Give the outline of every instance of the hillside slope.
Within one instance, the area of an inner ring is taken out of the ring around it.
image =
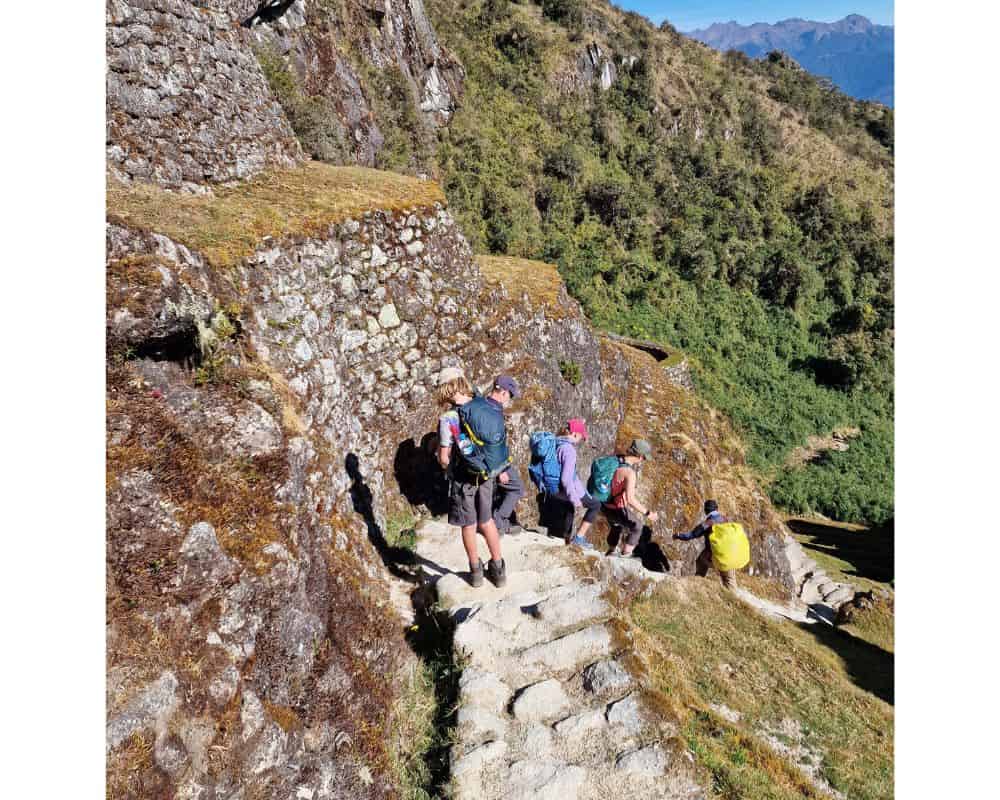
[[[752,466],[773,481],[776,498],[792,511],[818,511],[840,519],[883,521],[892,509],[892,130],[882,111],[827,90],[794,64],[726,58],[691,40],[599,2],[454,4],[451,0],[433,0],[427,7],[442,41],[460,58],[465,69],[463,100],[447,128],[439,132],[437,167],[446,193],[475,250],[557,262],[570,292],[599,327],[681,348],[692,358],[696,383],[706,400],[732,417],[749,444]],[[846,426],[863,431],[849,449],[794,469],[785,465],[789,453],[809,439]]]

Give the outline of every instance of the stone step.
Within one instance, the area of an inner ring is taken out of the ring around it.
[[[488,767],[502,761],[506,756],[508,747],[505,741],[500,740],[489,742],[473,749],[459,758],[452,758],[451,767],[451,776],[455,798],[478,798],[482,796],[483,774]]]
[[[515,698],[511,711],[515,719],[522,722],[540,722],[560,717],[571,707],[572,701],[567,695],[562,685],[558,680],[550,678],[523,688]]]
[[[855,591],[853,586],[845,584],[838,584],[837,588],[823,597],[824,603],[833,606],[838,606],[853,599]]]
[[[516,665],[512,665],[521,680],[528,682],[552,675],[573,673],[583,666],[596,660],[610,656],[612,652],[612,641],[610,631],[605,624],[596,624],[560,638],[530,647],[518,654]]]
[[[551,759],[526,759],[513,763],[510,768],[506,790],[503,795],[511,800],[574,800],[579,797],[581,787],[587,778],[587,769]]]

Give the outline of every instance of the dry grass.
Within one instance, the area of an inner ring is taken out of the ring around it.
[[[133,428],[120,444],[108,446],[107,454],[108,488],[113,488],[119,476],[130,470],[147,470],[153,475],[166,498],[177,506],[177,517],[184,527],[203,520],[212,524],[225,551],[260,575],[272,566],[273,558],[262,550],[276,541],[292,552],[296,550],[282,522],[292,511],[275,501],[271,488],[285,480],[288,468],[283,455],[218,460],[190,435],[181,429],[164,406],[135,385],[131,368],[124,365],[108,369],[108,415],[125,413],[133,422]],[[148,594],[153,587],[166,581],[174,560],[173,542],[164,542],[164,568],[157,571],[155,579],[136,573],[137,565],[123,552],[111,565],[119,584],[138,597]],[[119,555],[113,530],[109,535],[109,553]]]
[[[134,732],[123,744],[108,756],[106,779],[106,797],[110,800],[122,800],[126,798],[151,797],[158,796],[167,789],[167,782],[164,774],[156,769],[153,760],[153,736],[151,732]]]
[[[800,626],[766,619],[733,598],[714,582],[690,578],[662,583],[650,598],[633,605],[636,649],[649,674],[651,694],[664,712],[679,719],[689,748],[711,775],[716,796],[746,800],[826,796],[794,763],[777,753],[760,738],[759,729],[787,718],[797,721],[804,731],[802,744],[823,756],[819,776],[854,800],[879,800],[893,797],[893,708],[891,702],[893,655],[827,626]],[[721,704],[741,715],[737,721],[729,721],[712,708]]]
[[[559,319],[568,316],[575,304],[568,297],[563,289],[563,283],[556,266],[543,262],[504,256],[494,256],[478,255],[476,259],[484,278],[490,283],[502,285],[515,300],[526,294],[533,306],[544,307],[548,318]]]
[[[426,756],[435,743],[435,718],[438,710],[432,669],[426,663],[414,661],[401,674],[401,690],[392,712],[393,725],[390,730],[391,740],[389,745],[392,768],[401,797],[405,800],[423,800],[429,796],[425,788],[431,784],[431,770],[426,760]]]
[[[215,267],[229,267],[250,255],[265,237],[308,236],[323,235],[330,225],[375,209],[398,211],[428,207],[447,201],[436,183],[398,174],[357,167],[336,167],[314,161],[294,169],[268,172],[236,186],[217,188],[213,196],[198,196],[173,192],[146,183],[122,184],[110,178],[107,184],[107,212],[109,218],[135,228],[155,231],[200,252]]]

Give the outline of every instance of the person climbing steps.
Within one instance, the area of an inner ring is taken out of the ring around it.
[[[655,523],[658,519],[658,513],[642,506],[637,497],[638,472],[644,462],[652,456],[652,448],[647,440],[635,439],[624,455],[617,456],[618,465],[612,474],[610,486],[605,488],[606,479],[601,474],[605,466],[596,462],[591,477],[597,496],[608,498],[600,507],[610,525],[607,555],[632,556],[641,537],[644,518]]]
[[[687,541],[697,538],[705,538],[705,545],[696,562],[696,575],[706,577],[710,567],[715,567],[725,588],[736,589],[736,571],[746,566],[750,560],[749,542],[741,523],[731,522],[719,512],[717,501],[710,499],[704,502],[704,517],[688,534],[674,534],[672,539],[682,541]]]
[[[490,560],[485,569],[485,574],[498,588],[506,585],[506,566],[502,556],[499,532],[493,517],[494,486],[498,476],[509,468],[511,464],[507,443],[507,433],[502,411],[518,393],[516,381],[508,376],[497,376],[489,396],[476,395],[461,370],[450,368],[442,371],[436,396],[441,404],[453,406],[441,417],[439,429],[442,444],[439,448],[439,463],[451,472],[448,522],[461,528],[462,541],[469,560],[471,586],[477,587],[483,584],[484,566],[478,555],[477,530],[484,536],[490,553]],[[458,460],[451,464],[452,449],[457,449]]]

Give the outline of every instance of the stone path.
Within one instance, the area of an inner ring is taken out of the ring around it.
[[[564,800],[702,798],[706,792],[694,780],[693,762],[674,726],[649,711],[637,678],[627,668],[628,640],[613,623],[615,595],[635,596],[670,576],[645,570],[638,559],[606,558],[598,552],[566,547],[561,541],[531,530],[502,540],[508,580],[501,590],[488,581],[476,590],[469,585],[468,563],[458,528],[430,519],[418,526],[416,552],[424,581],[434,585],[438,603],[455,621],[454,648],[463,664],[451,765],[454,800]],[[853,587],[833,582],[791,537],[785,547],[801,598],[784,605],[763,599],[740,587],[735,594],[765,615],[800,623],[831,622],[839,604],[853,597]],[[483,539],[479,539],[480,557],[489,558]]]
[[[628,644],[613,624],[614,608],[607,594],[612,585],[639,591],[668,576],[645,571],[637,559],[606,558],[596,552],[584,552],[533,531],[502,539],[509,581],[502,590],[488,582],[476,590],[468,584],[468,564],[458,530],[440,521],[427,521],[419,527],[416,551],[427,579],[436,583],[438,602],[456,621],[454,647],[464,662],[451,764],[454,799],[511,800],[607,800],[611,798],[702,798],[705,791],[695,783],[692,760],[672,725],[650,713],[638,684],[623,660]]]

